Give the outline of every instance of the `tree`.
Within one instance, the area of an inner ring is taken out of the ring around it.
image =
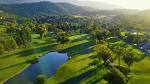
[[[2,36],[4,37],[0,37],[0,42],[2,50],[3,50],[4,47],[4,50],[12,50],[17,48],[17,46],[16,41],[12,38],[14,37],[8,36]]]
[[[123,73],[115,68],[113,67],[109,68],[108,67],[108,71],[109,71],[106,75],[105,74],[103,78],[108,81],[109,84],[127,84],[127,82]]]
[[[108,28],[107,27],[107,24],[102,24],[101,28],[102,27],[104,29]]]
[[[98,38],[98,40],[104,40],[109,37],[111,33],[109,32],[111,31],[104,29],[106,30],[103,30],[99,33]]]
[[[23,25],[19,25],[19,27],[16,31],[16,36],[15,36],[17,44],[20,45],[28,46],[26,45],[30,44],[31,40],[31,29]]]
[[[123,58],[124,62],[129,66],[129,70],[130,72],[130,67],[134,62],[134,61],[138,60],[136,59],[136,55],[135,52],[131,51],[127,53]]]
[[[31,30],[33,26],[30,25],[34,25],[32,23],[25,20],[25,21],[21,19],[19,19],[18,23],[14,22],[14,23],[9,24],[9,28],[7,28],[7,33],[13,35],[13,37],[19,46],[22,45],[26,46],[27,45],[31,42]]]
[[[121,63],[121,61],[123,57],[126,53],[126,50],[120,47],[121,46],[116,46],[114,49],[114,50],[117,55],[117,56],[119,63],[119,67]]]
[[[6,33],[15,33],[16,29],[17,29],[17,25],[18,25],[15,20],[14,23],[9,24],[7,29]]]
[[[36,80],[36,84],[45,84],[46,80],[46,77],[44,75],[41,75],[37,76]]]
[[[62,44],[64,44],[68,42],[69,40],[66,33],[62,32],[60,33],[59,33],[57,37],[58,37],[57,39],[57,43],[58,42]]]
[[[96,42],[97,45],[97,40],[98,42],[100,34],[100,30],[96,30],[92,31],[91,35],[92,33],[92,38],[94,38]]]
[[[98,45],[95,50],[96,50],[97,54],[98,57],[101,62],[101,57],[103,60],[105,64],[109,59],[110,59],[112,55],[112,51],[105,45],[104,44],[102,45]]]
[[[36,30],[39,35],[40,33],[40,37],[43,38],[46,34],[48,30],[48,28],[46,24],[41,24],[37,25],[37,30]]]
[[[117,36],[120,37],[121,33],[122,25],[120,24],[119,24],[115,25],[115,27],[113,28],[113,32],[112,33]]]
[[[15,40],[14,41],[13,37],[7,37],[6,39],[7,41],[5,45],[5,49],[8,50],[12,50],[17,48],[17,44]]]

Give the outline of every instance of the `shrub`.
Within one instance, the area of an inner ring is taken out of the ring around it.
[[[0,43],[0,55],[3,53],[5,49],[4,48],[3,44]]]
[[[3,46],[5,50],[12,50],[17,48],[17,46],[16,41],[12,38],[14,37],[8,36],[3,36],[5,37],[0,37],[0,42]]]
[[[12,37],[8,37],[5,47],[6,50],[12,50],[17,48],[17,46],[16,42]]]
[[[44,75],[38,75],[36,79],[36,84],[45,84],[46,78]]]
[[[69,40],[66,36],[61,36],[59,37],[58,37],[57,41],[61,43],[62,44],[64,44],[70,41]]]
[[[109,72],[108,74],[104,76],[104,79],[110,83],[108,84],[126,84],[126,81],[124,77],[123,77],[121,72]]]
[[[27,60],[27,64],[28,63],[34,64],[38,62],[38,57],[34,57],[31,59]]]

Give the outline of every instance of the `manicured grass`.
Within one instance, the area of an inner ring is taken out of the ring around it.
[[[95,44],[95,42],[91,40],[90,40],[88,35],[80,35],[80,36],[78,35],[77,37],[75,36],[70,37],[71,41],[72,39],[71,43],[66,44],[66,46],[68,45],[70,46],[62,49],[61,50],[67,51],[67,52],[72,58],[58,69],[55,75],[49,79],[48,79],[47,83],[49,84],[49,83],[53,84],[57,84],[61,82],[65,84],[70,83],[77,83],[86,77],[88,77],[88,74],[89,76],[91,72],[95,67],[90,63],[93,63],[95,55],[96,53],[92,50],[94,49],[92,49]]]
[[[81,82],[80,80],[80,84],[107,84],[107,80],[106,82],[103,78],[103,76],[107,74],[107,71],[104,67],[103,69],[99,68],[100,69],[96,69],[94,73],[88,77],[85,77]]]
[[[49,42],[48,44],[46,40],[50,38],[47,38],[42,40],[36,39],[40,36],[38,35],[34,34],[32,35],[33,39],[32,46],[30,48],[20,49],[19,49],[12,51],[7,52],[1,56],[0,57],[0,83],[1,83],[6,80],[22,71],[24,69],[30,64],[26,63],[26,61],[34,57],[35,56],[41,56],[45,53],[49,51],[55,43]]]
[[[0,83],[1,83],[6,80],[17,74],[18,74],[23,70],[30,64],[26,63],[27,60],[31,59],[36,56],[41,56],[46,53],[50,51],[51,50],[63,50],[73,46],[79,45],[83,43],[86,43],[87,41],[88,40],[83,40],[79,42],[69,43],[71,44],[61,45],[62,44],[58,45],[56,42],[56,39],[51,38],[53,37],[49,37],[41,39],[40,39],[38,34],[33,34],[32,37],[32,46],[30,48],[20,49],[19,49],[12,51],[7,52],[1,56],[0,57]],[[82,36],[87,36],[84,34],[80,34],[82,35],[77,35],[77,37],[75,36],[70,37],[71,41],[78,40],[78,39],[84,37]]]
[[[55,84],[57,84],[61,82],[64,82],[64,84],[66,83],[66,84],[68,83],[79,82],[79,80],[82,80],[82,78],[78,79],[78,77],[79,77],[83,74],[94,68],[93,66],[89,66],[91,65],[89,64],[93,62],[93,60],[89,58],[89,57],[93,55],[93,53],[91,53],[89,54],[81,55],[70,60],[65,64],[60,67],[55,75],[51,78],[50,79],[49,81],[48,79],[48,84],[50,83]],[[87,73],[86,77],[88,75]],[[77,80],[78,80],[78,81],[74,81]]]
[[[106,71],[105,69],[100,69],[95,71],[95,65],[89,65],[92,64],[96,59],[96,54],[93,50],[94,45],[95,46],[93,41],[92,40],[93,44],[92,45],[88,45],[88,50],[84,44],[84,42],[79,45],[79,46],[77,45],[71,48],[67,49],[65,49],[73,58],[68,61],[68,62],[64,64],[59,68],[54,76],[48,79],[47,84],[56,84],[60,83],[65,84],[73,84],[71,83],[80,84],[91,84],[89,83],[98,84],[106,84],[107,82],[102,78]],[[141,56],[138,57],[142,56],[144,54],[141,51],[126,43],[124,41],[113,38],[112,39],[108,39],[109,44],[113,47],[118,45],[123,47],[124,48],[128,49],[132,49],[137,53]],[[85,39],[86,44],[87,43],[91,42],[91,40],[84,37],[82,40],[83,42]],[[121,63],[121,65],[128,67],[127,66],[122,60]],[[80,42],[81,38],[76,42],[76,43]],[[118,63],[116,59],[115,63]],[[81,46],[84,45],[83,47]],[[77,54],[72,54],[75,53]],[[90,72],[91,71],[93,72]]]
[[[28,62],[27,64],[26,61],[36,56],[41,56],[51,50],[56,50],[63,51],[68,53],[68,56],[71,56],[71,59],[60,67],[58,69],[55,75],[51,77],[47,80],[47,84],[56,84],[61,83],[66,84],[70,83],[83,84],[87,84],[91,83],[98,84],[106,84],[108,83],[104,80],[103,80],[102,76],[105,75],[106,71],[105,69],[95,69],[96,67],[94,63],[95,60],[97,60],[95,51],[93,51],[94,45],[95,47],[95,42],[88,37],[90,36],[86,34],[76,35],[69,37],[70,40],[71,41],[65,44],[58,44],[56,43],[56,39],[54,39],[51,37],[45,38],[41,40],[37,34],[34,34],[32,35],[33,39],[31,48],[23,49],[18,49],[14,51],[8,52],[6,55],[0,56],[0,82],[1,82],[13,76],[21,71],[28,66]],[[134,81],[140,80],[141,82],[142,83],[145,79],[145,83],[143,84],[147,84],[149,81],[149,75],[150,68],[148,67],[150,63],[150,58],[147,57],[141,61],[133,64],[131,68],[132,72],[133,73],[130,75],[134,77],[129,81],[129,84],[133,84],[135,83]],[[114,47],[118,45],[130,50],[131,49],[135,51],[136,54],[137,52],[140,58],[143,54],[141,51],[126,43],[124,41],[113,38],[107,40],[111,46],[112,47]],[[121,65],[127,66],[126,65],[122,60]],[[118,63],[117,59],[114,63]],[[139,84],[141,83],[136,83]]]
[[[138,62],[136,62],[132,65],[131,70],[132,72],[131,77],[132,77],[129,82],[129,84],[149,84],[150,82],[150,65],[149,67],[150,63],[150,57],[145,57],[142,61]]]
[[[135,62],[131,67],[131,76],[130,74],[131,78],[128,83],[129,84],[149,84],[150,82],[150,65],[149,67],[150,63],[150,57],[144,57],[144,53],[138,49],[137,49],[134,47],[128,44],[121,40],[122,41],[118,41],[113,38],[108,40],[108,41],[112,43],[109,43],[113,46],[114,46],[118,45],[123,47],[129,50],[131,50],[131,49],[136,53],[138,54],[139,58],[140,58],[142,59],[138,62]],[[125,66],[128,66],[123,62],[121,60],[121,64]],[[118,63],[118,60],[116,60],[115,63]]]
[[[144,55],[144,53],[138,49],[127,43],[122,40],[117,39],[117,38],[112,37],[108,39],[107,40],[107,41],[112,49],[113,49],[117,46],[121,46],[120,47],[125,49],[129,51],[130,53],[131,50],[136,53],[138,57],[137,58],[141,59]],[[125,61],[121,60],[121,65],[126,66],[128,66],[123,62]],[[119,63],[118,59],[117,61],[116,59],[114,63]]]

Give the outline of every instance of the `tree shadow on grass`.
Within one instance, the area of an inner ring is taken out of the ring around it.
[[[114,37],[107,39],[108,42],[112,42],[113,43],[119,41],[119,39]]]
[[[92,59],[94,59],[98,57],[96,55],[92,55],[87,57],[86,57],[82,59],[75,61],[74,63],[82,61],[89,58]],[[91,53],[89,52],[85,54],[89,54],[88,53],[90,54]]]
[[[104,66],[102,65],[100,65],[96,68],[95,69],[94,73],[84,79],[87,80],[85,84],[98,84],[96,83],[100,84],[98,83],[103,79],[104,73],[100,72],[102,73],[98,72],[101,70],[98,70]],[[92,63],[92,65],[93,65],[93,64]],[[94,63],[94,65],[95,65],[95,64]]]
[[[22,62],[20,63],[19,63],[12,65],[2,68],[0,68],[0,71],[7,69],[14,67],[19,66],[26,63],[27,62]]]
[[[73,63],[76,63],[82,61],[87,59],[88,58],[84,58],[79,60],[78,60]]]
[[[40,53],[50,50],[52,50],[55,45],[58,45],[56,44],[52,44],[54,45],[49,45],[47,46],[36,48],[29,50],[27,50],[22,52],[16,53],[20,55],[19,56],[23,57],[24,56],[28,56],[36,53]]]
[[[98,57],[95,55],[91,55],[93,56],[90,56],[87,58],[94,59]]]
[[[87,39],[88,41],[89,37],[90,36],[84,35],[86,36],[80,36],[80,37],[73,40],[70,42],[75,42]]]
[[[81,54],[79,55],[84,54],[85,54],[91,51],[92,50],[88,47],[94,46],[92,45],[96,44],[92,41],[90,41],[88,42],[74,46],[67,48],[61,51],[66,52],[68,52],[69,56],[74,56],[78,54]]]
[[[51,45],[40,47],[27,50],[17,53],[15,53],[20,55],[18,56],[25,57],[23,56],[28,56],[36,53],[40,53],[50,50],[52,50],[54,46],[58,45],[56,44],[52,44],[54,45]]]
[[[90,55],[90,52],[94,51],[93,50],[87,47],[88,48],[86,48],[82,50],[78,50],[74,52],[76,53],[69,53],[70,56],[75,57],[73,56],[78,56],[85,55],[89,53]]]
[[[40,53],[50,50],[52,50],[55,45],[56,45],[58,44],[54,44],[46,46],[43,47],[33,48],[25,50],[12,54],[6,56],[0,57],[1,58],[7,58],[14,55],[20,55],[18,56],[23,57],[28,56],[36,53]]]
[[[91,69],[93,70],[90,70],[80,75],[69,79],[59,84],[79,84],[80,81],[85,78],[91,75],[95,72],[95,69]]]
[[[59,84],[81,84],[79,82],[82,80],[92,76],[97,73],[97,72],[96,68],[92,68],[94,69],[91,69],[87,71],[86,72],[79,75],[75,77],[69,79]],[[97,65],[93,62],[91,63],[89,63],[88,66],[85,67],[78,71],[79,72],[85,70],[90,67],[93,66]],[[96,82],[95,83],[100,80],[101,79],[98,79],[91,82]],[[93,83],[93,84],[94,84],[94,83]]]
[[[92,80],[89,80],[87,84],[96,84],[101,80],[104,78],[96,78]]]

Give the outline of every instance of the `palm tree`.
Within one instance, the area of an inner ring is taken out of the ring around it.
[[[124,56],[124,58],[123,59],[125,63],[129,66],[129,72],[130,70],[131,65],[135,62],[133,61],[136,61],[137,60],[135,56],[136,56],[135,52],[133,52],[133,50],[129,52]]]
[[[117,46],[114,50],[116,52],[118,59],[119,63],[118,63],[120,67],[122,58],[126,53],[126,50],[125,49],[120,47],[121,46]]]
[[[104,45],[99,45],[94,49],[96,50],[99,61],[101,62],[101,57],[103,60],[105,65],[109,59],[110,59],[112,55],[112,52],[106,45],[102,44]]]

